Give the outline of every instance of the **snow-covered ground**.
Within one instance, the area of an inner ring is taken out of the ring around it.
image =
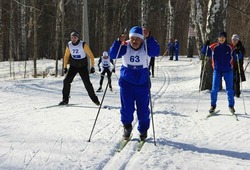
[[[250,116],[244,114],[243,98],[236,98],[236,104],[235,108],[238,115],[239,121],[229,114],[225,90],[220,91],[218,103],[219,115],[206,119],[210,105],[210,98],[209,91],[201,92],[200,99],[199,112],[196,112],[198,97],[198,90],[200,70],[200,62],[198,58],[189,59],[181,56],[179,61],[170,61],[166,58],[156,60],[155,76],[152,80],[152,96],[157,147],[153,143],[152,127],[149,131],[149,138],[140,153],[136,151],[138,135],[135,124],[132,141],[119,153],[115,152],[117,145],[122,136],[123,130],[120,120],[119,111],[120,104],[119,95],[119,89],[116,76],[112,77],[114,92],[108,91],[103,104],[111,107],[101,110],[91,141],[87,143],[98,109],[90,100],[79,76],[75,78],[72,84],[70,103],[75,104],[64,107],[49,107],[59,103],[62,97],[61,93],[63,77],[54,77],[49,75],[45,78],[40,77],[35,79],[32,76],[32,61],[28,62],[27,71],[28,77],[23,79],[24,62],[15,62],[15,80],[9,77],[9,62],[0,62],[0,169],[104,169],[108,170],[119,169],[151,169],[196,169],[220,170],[225,169],[250,169]],[[248,81],[243,83],[246,109],[250,115],[250,71],[248,67],[246,75]],[[38,65],[38,72],[52,73],[55,65],[53,60],[39,60]],[[91,81],[96,90],[99,85],[99,73],[91,74]],[[102,99],[102,93],[98,93],[98,98]],[[119,71],[117,67],[117,76]]]

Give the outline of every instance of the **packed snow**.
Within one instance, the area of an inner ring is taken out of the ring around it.
[[[104,169],[109,170],[117,169],[138,170],[151,169],[164,170],[187,169],[212,170],[235,169],[250,169],[250,116],[245,114],[242,96],[236,99],[235,107],[239,120],[238,122],[230,113],[227,106],[227,98],[225,90],[219,92],[217,107],[220,111],[218,115],[206,119],[210,105],[210,96],[209,91],[201,91],[200,96],[199,112],[196,112],[199,95],[199,81],[201,61],[197,57],[191,59],[183,56],[177,61],[170,61],[165,56],[160,62],[161,56],[156,60],[155,75],[152,79],[152,95],[156,140],[157,146],[154,146],[152,126],[149,130],[147,141],[140,152],[136,150],[138,139],[137,123],[135,115],[133,135],[132,139],[120,153],[116,153],[117,145],[122,137],[123,129],[121,124],[119,111],[120,105],[118,80],[119,74],[119,66],[116,70],[116,75],[112,75],[113,93],[108,90],[103,103],[106,107],[101,109],[91,141],[87,143],[97,114],[98,108],[89,98],[78,74],[72,84],[70,101],[68,106],[56,106],[62,99],[63,76],[53,77],[55,64],[54,60],[38,60],[38,73],[46,73],[44,77],[33,78],[32,60],[27,63],[27,75],[24,80],[24,62],[16,62],[12,65],[16,74],[10,77],[9,68],[9,62],[0,62],[0,169],[86,169],[96,170]],[[250,115],[250,68],[246,72],[247,82],[243,82],[243,91],[245,102],[246,110]],[[100,73],[90,74],[91,81],[96,91],[99,86]],[[96,93],[101,101],[103,93]],[[107,82],[105,78],[103,89]],[[117,66],[121,64],[119,60]]]

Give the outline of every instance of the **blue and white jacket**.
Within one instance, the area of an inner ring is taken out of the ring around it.
[[[206,56],[207,57],[212,57],[212,65],[213,69],[219,72],[227,72],[231,71],[233,67],[233,63],[236,62],[236,54],[232,52],[234,52],[234,48],[235,48],[232,44],[224,43],[223,44],[219,43],[215,43],[209,46],[205,45],[204,45],[202,49],[202,54]],[[242,58],[242,54],[241,55],[240,53],[239,58]]]
[[[131,47],[130,42],[129,40],[125,42],[121,43],[121,42],[116,40],[111,47],[109,53],[110,53],[110,57],[111,59],[122,58],[122,65],[120,71],[120,80],[123,80],[132,85],[141,86],[147,86],[148,84],[149,76],[149,72],[148,68],[150,60],[150,57],[154,57],[159,55],[160,51],[160,48],[156,40],[151,36],[150,37],[146,39],[147,48],[147,52],[146,54],[145,43],[144,41],[140,48],[136,50]],[[120,45],[122,46],[119,53],[117,57],[117,55]]]

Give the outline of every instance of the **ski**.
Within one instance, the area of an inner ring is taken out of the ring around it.
[[[147,140],[140,140],[137,146],[137,151],[140,152],[146,141]]]
[[[219,113],[221,111],[219,110],[212,112],[208,114],[206,118],[212,117],[213,116]]]
[[[236,112],[231,112],[230,110],[230,114],[231,113],[234,118],[235,116],[236,121],[239,121],[238,116],[234,113]]]
[[[65,107],[78,105],[80,104],[67,104],[63,105],[55,104],[57,105],[52,105],[39,108],[40,109],[47,109],[57,107]]]
[[[118,145],[117,152],[121,152],[127,144],[131,139],[133,135],[132,132],[130,136],[128,139],[124,139],[123,137],[122,141],[121,139]]]

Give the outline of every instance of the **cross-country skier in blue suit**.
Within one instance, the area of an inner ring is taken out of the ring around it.
[[[233,81],[233,63],[237,61],[236,60],[232,54],[234,49],[234,47],[232,44],[228,44],[226,40],[227,36],[226,32],[220,32],[218,38],[218,42],[211,45],[210,45],[208,49],[206,44],[203,48],[202,51],[203,54],[209,57],[212,57],[212,66],[214,70],[213,73],[212,87],[211,94],[211,107],[209,111],[211,113],[213,113],[216,107],[217,98],[218,92],[220,88],[222,77],[224,77],[228,99],[228,103],[229,109],[231,112],[235,112],[234,106],[235,104],[234,98]]]
[[[124,139],[128,139],[131,133],[132,129],[132,122],[134,118],[133,114],[136,106],[138,121],[138,130],[140,133],[140,139],[144,141],[147,137],[147,131],[150,125],[149,95],[150,82],[149,78],[150,74],[148,69],[151,55],[152,57],[159,56],[160,48],[157,42],[150,34],[149,29],[143,29],[138,26],[134,26],[129,33],[129,40],[125,41],[125,35],[123,34],[115,41],[110,49],[110,55],[111,59],[116,59],[119,48],[121,46],[118,56],[118,58],[122,58],[122,65],[120,70],[120,74],[119,83],[120,88],[121,110],[120,108],[121,116],[121,121],[124,127],[124,133],[123,135]],[[146,43],[144,40],[145,37]]]

